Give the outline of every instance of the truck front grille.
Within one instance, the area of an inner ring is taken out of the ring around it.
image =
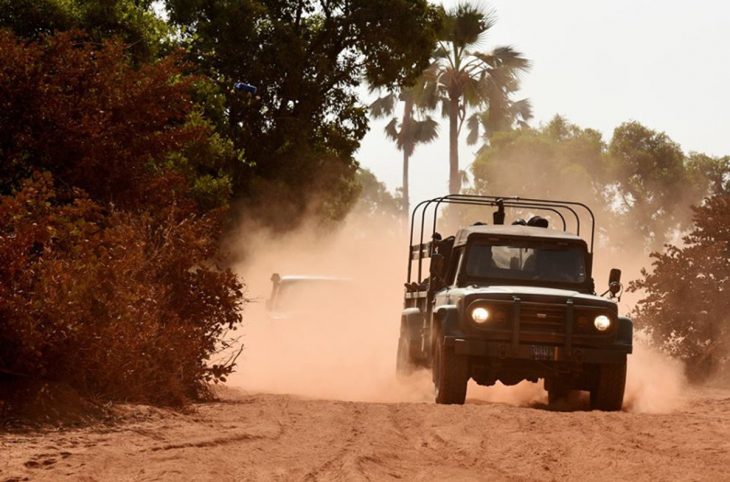
[[[571,301],[563,299],[546,301],[516,299],[512,300],[500,299],[502,300],[475,300],[468,306],[483,305],[496,313],[496,319],[491,323],[475,327],[482,331],[492,332],[499,339],[515,339],[514,318],[519,306],[519,326],[516,333],[519,341],[531,343],[545,343],[564,344],[569,338],[578,343],[592,340],[597,341],[606,340],[615,337],[617,322],[616,314],[605,307],[585,305],[571,305]],[[613,327],[605,332],[598,332],[593,325],[594,318],[601,314],[609,316],[614,322]]]
[[[548,333],[565,333],[566,323],[567,307],[563,305],[548,305],[533,303],[521,303],[520,310],[520,331],[525,332]]]

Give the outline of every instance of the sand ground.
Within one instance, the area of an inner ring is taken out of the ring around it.
[[[570,411],[553,411],[539,403],[521,407],[470,399],[465,406],[439,406],[429,403],[376,403],[315,400],[292,396],[231,392],[221,402],[197,405],[186,413],[141,407],[124,407],[122,420],[114,424],[53,431],[0,434],[0,480],[116,480],[219,480],[635,480],[730,480],[730,390],[715,389],[695,390],[681,409],[663,414],[588,411],[577,405]]]

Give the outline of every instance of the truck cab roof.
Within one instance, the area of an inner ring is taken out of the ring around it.
[[[490,235],[521,237],[529,237],[546,239],[558,239],[586,243],[582,238],[574,234],[563,231],[553,229],[538,227],[519,225],[485,225],[481,224],[463,228],[458,231],[455,237],[454,246],[456,247],[465,245],[469,237],[473,235]]]

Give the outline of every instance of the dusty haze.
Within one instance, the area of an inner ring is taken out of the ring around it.
[[[238,247],[246,253],[245,261],[235,268],[246,281],[251,302],[246,308],[244,334],[245,349],[239,361],[239,369],[230,377],[230,384],[251,393],[293,394],[318,399],[382,402],[431,402],[434,394],[429,372],[423,370],[404,382],[396,379],[394,369],[407,256],[407,238],[402,227],[395,226],[393,220],[353,213],[336,231],[325,234],[306,228],[284,235],[274,235],[270,231],[248,227],[239,232],[248,234],[238,239]],[[671,411],[681,407],[684,382],[681,365],[636,340],[634,354],[629,357],[629,371],[624,408],[629,411],[658,413]],[[348,293],[332,300],[326,315],[295,320],[274,320],[267,315],[264,304],[271,291],[270,275],[275,272],[285,275],[325,275],[349,278]],[[482,387],[471,381],[466,399],[530,406],[546,405],[547,396],[541,385],[525,382],[513,387],[501,385]],[[609,263],[597,258],[594,274],[599,292],[610,267],[617,265],[629,273],[639,267],[621,265],[627,260],[613,260]],[[576,397],[570,409],[588,409],[587,396]],[[621,311],[627,313],[631,307],[622,302]]]
[[[730,456],[730,391],[704,387],[687,393],[681,365],[647,348],[636,336],[634,353],[630,358],[624,413],[590,411],[585,392],[548,411],[543,385],[524,382],[514,387],[469,385],[466,406],[434,405],[430,374],[424,370],[402,383],[393,376],[407,248],[393,221],[353,217],[337,232],[323,236],[306,230],[278,238],[263,230],[247,229],[248,238],[238,238],[250,261],[237,267],[249,284],[249,296],[255,299],[245,308],[245,351],[229,384],[236,389],[220,390],[222,402],[192,406],[189,414],[141,406],[119,407],[121,419],[116,424],[29,433],[0,432],[0,480],[290,480],[585,480],[588,473],[591,480],[726,480]],[[262,306],[271,289],[270,276],[273,271],[290,274],[325,274],[353,278],[351,292],[331,301],[341,315],[297,320],[270,320]]]

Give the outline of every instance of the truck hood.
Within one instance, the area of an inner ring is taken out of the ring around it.
[[[542,287],[501,285],[495,285],[493,286],[480,287],[474,286],[466,287],[461,289],[463,295],[506,295],[510,295],[547,296],[562,297],[597,302],[606,302],[611,303],[611,300],[595,295],[582,293],[572,290]]]

